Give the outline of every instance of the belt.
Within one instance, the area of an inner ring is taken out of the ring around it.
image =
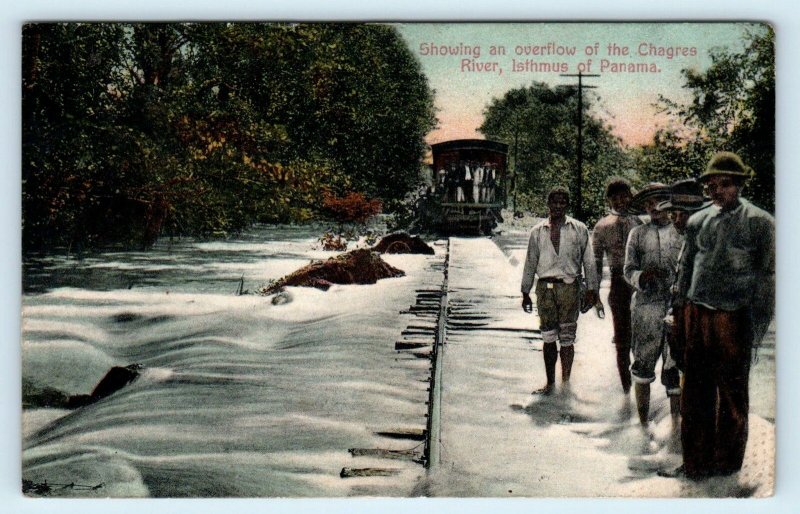
[[[549,283],[560,283],[562,284],[566,282],[562,279],[553,277],[547,277],[543,278],[538,279],[540,282]]]

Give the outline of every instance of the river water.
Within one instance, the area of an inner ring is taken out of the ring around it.
[[[375,432],[425,426],[428,360],[399,358],[393,343],[412,319],[400,313],[414,303],[417,289],[441,286],[444,247],[438,244],[435,256],[385,256],[385,261],[407,272],[405,277],[382,280],[375,285],[335,286],[326,292],[308,288],[291,288],[291,302],[274,306],[270,298],[254,294],[235,295],[243,279],[244,289],[252,291],[314,260],[335,255],[317,248],[318,228],[262,227],[230,241],[161,243],[148,252],[105,253],[81,259],[54,257],[26,263],[23,305],[23,379],[39,387],[51,387],[70,394],[88,394],[110,367],[139,363],[145,370],[130,386],[95,404],[76,410],[28,408],[23,411],[23,479],[51,483],[105,484],[96,491],[55,490],[52,494],[107,497],[276,496],[332,497],[354,495],[407,496],[424,468],[414,462],[392,461],[396,476],[340,479],[342,467],[386,467],[386,461],[351,456],[347,450],[354,447],[408,449],[420,442],[386,439]]]

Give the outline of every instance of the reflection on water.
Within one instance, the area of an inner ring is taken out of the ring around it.
[[[23,264],[23,285],[25,293],[38,293],[61,287],[87,288],[94,290],[129,289],[135,287],[167,287],[182,291],[213,292],[235,292],[241,276],[257,279],[268,278],[269,266],[264,266],[264,260],[290,261],[327,257],[327,252],[310,252],[323,229],[316,226],[279,226],[275,227],[261,227],[224,241],[205,242],[188,239],[160,241],[149,251],[105,252],[82,257],[59,255],[29,258]]]

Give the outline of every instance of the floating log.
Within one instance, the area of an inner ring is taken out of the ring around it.
[[[438,324],[434,323],[421,323],[419,324],[412,324],[407,326],[407,329],[411,330],[415,329],[420,330],[425,330],[436,329]]]
[[[363,477],[382,476],[393,476],[399,474],[401,470],[394,468],[353,468],[343,467],[339,474],[341,478]]]
[[[138,378],[143,367],[139,364],[132,364],[125,367],[116,366],[111,368],[96,386],[90,395],[74,395],[69,398],[67,408],[75,408],[85,406],[107,397],[126,386]]]
[[[401,332],[401,335],[405,337],[424,336],[431,337],[435,334],[436,330],[431,329],[426,331],[420,330],[413,330],[411,331],[405,330]]]
[[[137,363],[125,367],[115,366],[111,368],[95,387],[90,394],[69,395],[66,393],[47,386],[41,387],[37,386],[28,380],[23,380],[23,391],[22,404],[26,407],[43,407],[73,409],[92,404],[116,392],[131,383],[138,378],[143,367]]]
[[[450,329],[460,329],[464,330],[475,329],[479,329],[490,328],[488,322],[484,323],[460,323],[456,322],[448,321],[447,326]]]

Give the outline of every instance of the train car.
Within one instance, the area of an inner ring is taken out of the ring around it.
[[[475,139],[458,139],[431,145],[433,161],[432,169],[434,186],[422,210],[421,220],[423,225],[444,234],[485,234],[490,232],[502,218],[501,211],[505,204],[507,187],[507,145],[499,142]]]

